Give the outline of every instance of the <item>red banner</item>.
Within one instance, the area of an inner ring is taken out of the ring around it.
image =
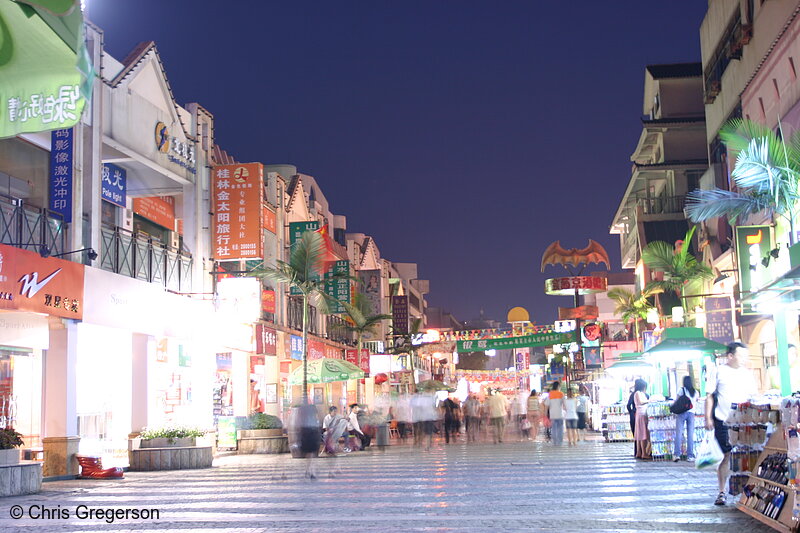
[[[168,196],[163,196],[159,197],[145,197],[133,199],[133,212],[171,231],[175,231],[175,211],[174,209],[175,201],[174,197]]]
[[[275,290],[262,290],[262,311],[266,313],[274,314],[276,310]]]
[[[221,260],[263,258],[263,244],[262,229],[264,216],[263,211],[263,166],[259,163],[216,166],[213,170],[212,208],[214,215],[213,233],[214,259]]]
[[[325,357],[332,359],[343,359],[342,349],[337,348],[329,345],[325,345]]]
[[[308,338],[308,359],[310,360],[321,359],[325,357],[325,344],[320,341],[314,339]]]
[[[267,327],[262,324],[256,324],[256,352],[260,354],[271,355],[277,355],[277,332],[272,328]]]
[[[345,352],[345,356],[347,361],[357,366],[362,370],[367,373],[369,373],[370,365],[370,355],[368,349],[362,349],[360,356],[357,356],[357,349],[346,349]]]

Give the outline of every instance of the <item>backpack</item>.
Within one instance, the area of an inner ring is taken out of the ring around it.
[[[672,403],[670,407],[670,411],[675,414],[682,414],[694,408],[691,400],[684,389],[684,394],[678,396],[676,400]]]

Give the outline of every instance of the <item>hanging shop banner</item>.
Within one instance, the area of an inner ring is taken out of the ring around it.
[[[293,222],[289,223],[289,231],[290,245],[294,244],[306,231],[317,231],[319,228],[319,221],[305,221],[303,222]]]
[[[409,321],[408,296],[405,295],[401,296],[392,296],[392,307],[393,335],[409,335]]]
[[[325,357],[325,345],[320,341],[309,337],[308,342],[308,359],[311,360],[321,359]]]
[[[35,312],[79,320],[83,318],[84,296],[84,265],[53,257],[43,258],[37,253],[5,245],[0,245],[0,309],[9,309]]]
[[[127,181],[126,170],[116,165],[109,163],[104,163],[102,170],[101,193],[102,199],[121,207],[126,207],[126,183]]]
[[[341,349],[326,344],[324,348],[325,350],[325,358],[334,359],[339,359],[339,360],[343,359],[343,353]]]
[[[460,353],[465,353],[479,351],[528,347],[542,346],[571,343],[575,341],[575,332],[556,333],[554,332],[548,333],[544,333],[518,337],[458,341],[456,350]]]
[[[292,334],[290,337],[290,347],[291,359],[298,360],[303,360],[303,338]]]
[[[528,380],[526,371],[529,371],[530,359],[530,348],[522,348],[514,350],[515,364],[515,369],[517,372],[517,388],[520,390],[528,390]]]
[[[738,257],[739,285],[743,298],[762,287],[774,279],[770,271],[775,262],[769,252],[775,248],[772,227],[767,225],[757,226],[739,226],[735,228],[737,257]],[[743,303],[743,314],[756,314],[749,303]]]
[[[371,314],[381,314],[382,287],[381,280],[381,270],[377,269],[375,270],[362,270],[358,272],[359,281],[361,285],[360,290],[370,304]]]
[[[549,295],[574,295],[576,290],[580,294],[589,294],[603,292],[607,291],[607,278],[596,276],[573,276],[569,277],[565,277],[549,279],[545,281],[545,293]]]
[[[218,260],[234,260],[258,258],[263,259],[263,166],[260,162],[230,165],[216,166],[213,170],[213,200],[212,205],[214,225],[214,258]]]
[[[367,374],[370,372],[370,355],[368,349],[362,349],[360,354],[357,354],[358,350],[356,349],[345,349],[345,360],[357,366]]]
[[[601,368],[602,366],[601,349],[598,345],[593,347],[583,347],[583,353],[585,365],[587,369]]]
[[[61,129],[51,132],[50,172],[49,189],[49,209],[61,215],[64,221],[68,223],[72,222],[73,156],[74,151],[73,142],[73,129]]]
[[[326,281],[324,286],[325,294],[337,300],[330,305],[330,313],[344,313],[345,309],[341,302],[350,304],[350,279],[340,279],[332,281]],[[349,274],[349,260],[340,260],[333,263],[325,274],[326,279],[335,274]]]
[[[86,83],[87,74],[92,71],[83,41],[83,12],[74,2],[0,2],[0,67],[3,71],[0,86],[0,138],[11,137],[21,133],[31,133],[71,127],[77,124],[91,90],[91,83]]]
[[[144,218],[173,232],[175,228],[175,199],[171,196],[161,196],[157,197],[133,198],[133,211]]]
[[[262,310],[263,312],[273,314],[276,312],[276,298],[274,290],[262,290],[261,294]]]
[[[710,339],[726,345],[734,341],[732,302],[730,297],[705,297],[705,303],[706,325],[706,332],[705,336]]]
[[[262,324],[256,324],[256,353],[267,355],[277,355],[277,333],[275,329],[266,326]]]
[[[262,227],[273,234],[277,234],[277,228],[276,213],[271,209],[266,206],[263,206],[263,214]]]

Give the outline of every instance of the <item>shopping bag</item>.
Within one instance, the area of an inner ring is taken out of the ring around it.
[[[552,422],[550,418],[546,416],[543,416],[541,420],[543,428],[549,428],[552,426]]]
[[[715,437],[711,433],[706,435],[704,441],[700,444],[698,453],[695,462],[696,469],[702,469],[714,467],[720,463],[724,459],[724,455]]]

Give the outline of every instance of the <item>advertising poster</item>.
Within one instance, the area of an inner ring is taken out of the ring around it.
[[[72,222],[73,159],[73,129],[63,129],[51,131],[51,138],[49,196],[49,209],[62,216],[63,220],[68,223]]]
[[[242,164],[215,166],[212,172],[213,190],[212,194],[213,228],[213,242],[214,258],[218,260],[233,260],[263,258],[263,241],[262,228],[264,224],[263,201],[263,166],[259,163]]]
[[[706,324],[706,337],[710,339],[726,345],[734,341],[734,336],[732,309],[733,305],[730,297],[705,297]]]
[[[225,448],[234,449],[237,447],[236,430],[236,417],[232,416],[220,416],[217,421],[217,448]]]
[[[381,280],[381,270],[377,269],[375,270],[363,270],[358,272],[359,281],[361,285],[360,290],[370,304],[371,314],[381,314],[382,287]]]
[[[405,335],[409,334],[409,320],[408,297],[404,295],[402,296],[392,296],[392,303],[393,329],[393,334],[398,335]]]

